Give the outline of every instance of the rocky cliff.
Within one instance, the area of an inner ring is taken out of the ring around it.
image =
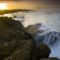
[[[4,17],[0,17],[0,60],[4,60],[2,59],[6,60],[10,60],[8,59],[13,60],[28,60],[26,59],[30,58],[30,52],[33,45],[32,42],[32,40],[29,35],[25,30],[22,24],[18,21],[16,21],[11,18]]]
[[[40,59],[44,60],[41,58],[47,58],[48,59],[50,52],[51,52],[49,47],[45,44],[42,43],[37,46],[35,44],[34,40],[31,36],[23,26],[21,23],[22,22],[16,21],[14,19],[6,17],[0,17],[0,60],[40,60],[38,59],[42,60]]]

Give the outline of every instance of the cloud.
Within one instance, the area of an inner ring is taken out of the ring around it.
[[[0,1],[1,4],[1,1],[6,2],[8,2],[12,5],[14,5],[18,7],[18,3],[19,4],[21,5],[21,3],[24,8],[25,6],[25,5],[31,8],[32,7],[38,9],[46,8],[44,9],[49,8],[47,9],[51,8],[55,9],[53,8],[60,9],[60,0],[1,0]],[[11,1],[11,2],[10,3],[10,1]],[[26,5],[27,4],[29,5]],[[21,6],[20,5],[20,7],[21,7]]]
[[[34,1],[42,3],[53,4],[60,5],[60,0],[0,0],[1,1],[31,1],[36,2]]]

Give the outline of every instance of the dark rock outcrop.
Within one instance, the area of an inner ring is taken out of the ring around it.
[[[26,30],[27,28],[27,30],[30,34],[34,34],[35,32],[35,34],[40,33],[40,34],[45,32],[49,30],[50,29],[41,23],[39,23],[37,24],[27,26]]]
[[[49,47],[45,44],[42,43],[38,45],[37,48],[37,60],[41,58],[48,58],[50,53],[51,53],[51,51]]]
[[[44,58],[48,58],[48,57],[50,53],[51,52],[49,47],[45,44],[41,43],[41,44],[36,45],[34,40],[29,33],[28,34],[25,28],[24,28],[22,24],[18,21],[15,21],[14,19],[6,17],[0,17],[0,60],[38,60]]]
[[[31,48],[32,50],[33,45],[32,40],[30,36],[25,30],[25,29],[22,24],[18,21],[13,20],[15,19],[4,17],[0,17],[0,60],[29,60],[30,58]]]

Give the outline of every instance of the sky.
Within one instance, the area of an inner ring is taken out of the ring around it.
[[[0,0],[0,3],[7,3],[9,9],[31,9],[35,10],[46,9],[51,9],[60,10],[60,0]]]

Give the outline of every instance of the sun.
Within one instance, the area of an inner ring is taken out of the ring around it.
[[[0,10],[6,10],[8,8],[6,3],[0,3]]]

